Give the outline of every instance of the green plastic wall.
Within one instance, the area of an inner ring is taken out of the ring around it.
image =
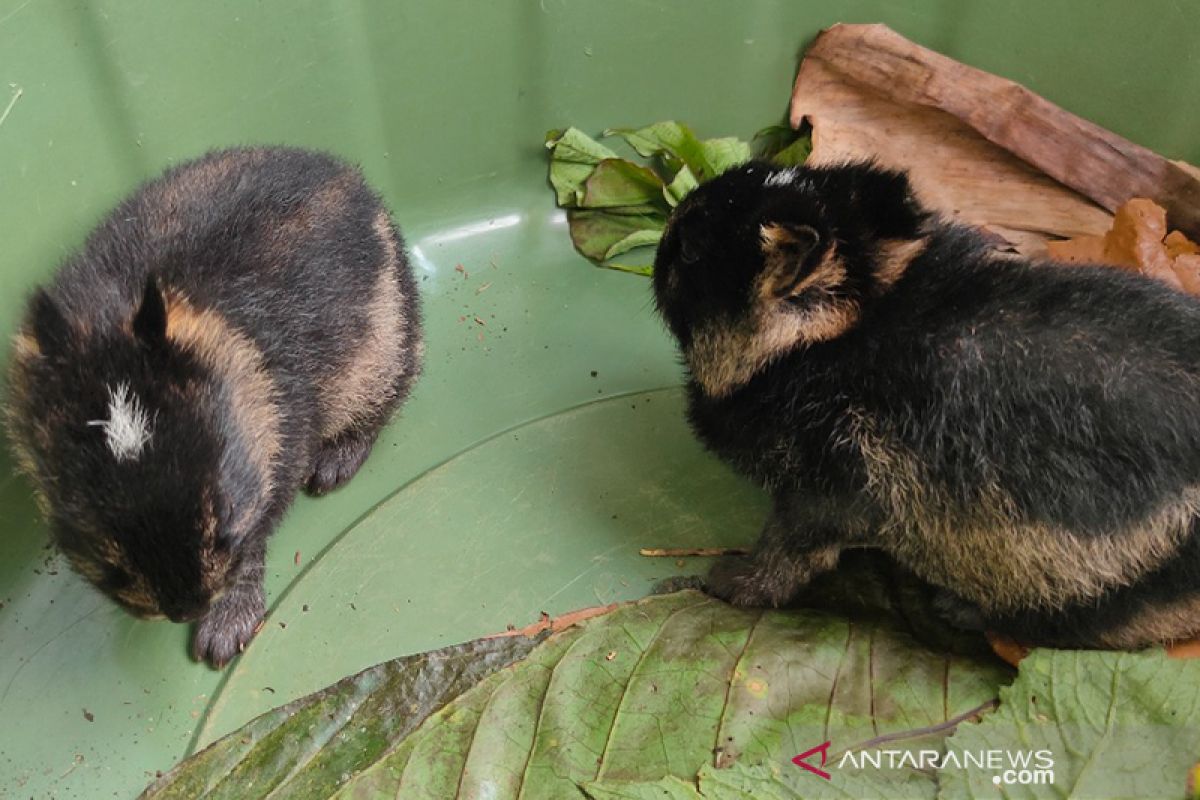
[[[362,165],[406,231],[425,295],[429,350],[427,375],[358,478],[330,498],[299,500],[273,541],[267,580],[272,610],[264,631],[241,658],[220,674],[187,659],[187,628],[130,620],[68,573],[46,544],[26,483],[0,458],[0,797],[130,797],[180,757],[264,710],[380,660],[528,623],[539,615],[642,596],[656,579],[703,570],[702,561],[649,561],[636,555],[639,545],[738,544],[755,536],[764,499],[697,448],[681,420],[680,373],[670,342],[653,316],[645,279],[593,269],[573,252],[545,181],[544,131],[571,124],[588,131],[678,117],[705,135],[746,135],[783,117],[799,52],[821,28],[838,21],[879,22],[956,58],[1023,82],[1052,100],[1171,157],[1200,162],[1200,3],[1027,0],[1016,2],[781,2],[516,0],[411,2],[268,0],[263,2],[0,0],[0,332],[11,333],[28,290],[48,276],[113,202],[165,166],[217,146],[268,141],[328,149]]]

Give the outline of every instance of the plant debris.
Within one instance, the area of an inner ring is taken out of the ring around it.
[[[258,718],[163,776],[142,797],[165,799],[219,794],[221,789],[252,786],[282,797],[445,797],[606,798],[677,797],[633,786],[670,777],[679,787],[731,780],[702,796],[708,799],[813,796],[803,770],[757,771],[763,765],[782,764],[815,742],[882,742],[899,751],[940,750],[961,721],[991,710],[1001,686],[1011,680],[1011,670],[990,658],[948,657],[924,648],[887,620],[849,620],[821,612],[738,609],[695,592],[684,592],[611,607],[606,614],[535,639],[511,635],[383,664]],[[842,797],[935,795],[937,774],[913,773],[897,792],[896,776],[864,772],[874,783],[864,787],[856,770],[834,770],[834,787]]]
[[[963,64],[919,46],[882,25],[836,25],[824,31],[806,51],[794,87],[790,117],[793,127],[811,126],[813,163],[871,159],[885,166],[907,170],[921,201],[950,217],[987,229],[1021,254],[1045,256],[1047,239],[1102,235],[1110,227],[1110,214],[1132,197],[1150,197],[1166,208],[1174,226],[1195,237],[1200,231],[1200,180],[1191,166],[1166,159],[1070,113],[1013,82]]]
[[[1072,263],[1093,263],[1108,264],[1136,271],[1194,295],[1200,295],[1200,247],[1178,230],[1167,233],[1167,211],[1150,199],[1134,197],[1117,210],[1110,230],[1101,235],[1085,236],[1047,244],[1050,258]]]
[[[646,557],[664,557],[669,558],[692,557],[735,556],[747,555],[751,550],[744,547],[700,547],[698,548],[640,548],[639,555]]]
[[[511,624],[507,625],[504,632],[493,634],[487,638],[499,638],[511,636],[535,637],[546,631],[558,632],[574,626],[583,621],[609,612],[616,608],[618,604],[610,604],[577,610],[554,618],[544,611],[540,612],[539,618],[536,622],[519,629]]]
[[[646,250],[657,245],[672,209],[695,187],[754,156],[751,144],[733,137],[701,139],[687,126],[675,121],[663,121],[641,128],[607,129],[602,136],[621,138],[646,164],[619,157],[617,153],[575,128],[549,131],[544,144],[551,151],[549,177],[559,205],[566,209],[571,238],[577,250],[597,265],[648,276],[652,271],[652,254]],[[799,163],[808,155],[808,139],[778,125],[762,132],[763,155],[783,164]]]

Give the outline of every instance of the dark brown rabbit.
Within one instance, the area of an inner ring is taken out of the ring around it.
[[[1077,647],[1127,648],[1191,638],[1200,630],[1200,301],[1144,277],[1108,267],[1058,265],[995,253],[978,231],[948,223],[919,206],[904,175],[863,164],[787,169],[754,162],[726,173],[692,192],[676,209],[658,249],[653,283],[658,307],[678,341],[691,376],[689,418],[705,445],[772,492],[776,506],[751,557],[717,564],[709,590],[742,605],[781,605],[820,571],[834,569],[844,548],[878,547],[943,591],[942,606],[952,616],[1029,643]]]
[[[8,427],[20,467],[31,479],[58,545],[78,572],[136,616],[197,622],[193,654],[218,666],[228,661],[250,640],[264,612],[263,565],[268,536],[300,487],[318,495],[349,481],[365,460],[380,429],[407,395],[420,369],[422,346],[417,292],[401,237],[380,200],[357,170],[328,155],[289,148],[246,148],[215,152],[177,167],[140,188],[105,219],[47,287],[35,292],[15,346],[9,384]]]

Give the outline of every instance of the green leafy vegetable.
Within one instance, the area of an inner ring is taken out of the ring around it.
[[[611,259],[640,246],[656,246],[662,235],[662,230],[641,230],[632,233],[614,244],[607,250],[605,255],[606,259]]]
[[[1122,653],[1036,650],[1022,662],[1018,679],[1001,692],[1001,707],[978,725],[961,727],[947,743],[950,751],[961,753],[995,750],[1017,752],[1048,751],[1053,782],[1004,785],[1005,797],[1121,797],[1166,798],[1184,796],[1188,775],[1200,752],[1200,660],[1171,660],[1160,650],[1142,653]],[[942,798],[996,796],[991,773],[985,770],[943,768],[939,774]],[[1040,767],[1036,760],[1028,767],[1030,772]]]
[[[933,796],[934,777],[910,771],[900,774],[833,770],[829,783],[791,763],[791,757],[829,739],[835,752],[888,737],[889,747],[940,750],[955,717],[987,708],[1010,673],[996,662],[933,653],[885,621],[851,621],[818,611],[751,611],[736,609],[691,590],[630,604],[552,636],[535,647],[515,639],[488,640],[375,667],[260,718],[187,761],[146,792],[146,798],[297,796],[315,798],[433,797],[562,798],[581,797],[780,798],[858,794],[884,785],[912,788],[911,796]],[[498,670],[525,650],[524,659]]]
[[[599,162],[585,184],[583,198],[580,205],[587,208],[598,209],[627,206],[657,205],[663,203],[662,180],[650,169],[619,158],[611,158]]]
[[[549,176],[560,206],[566,209],[573,244],[580,253],[601,266],[647,275],[651,273],[652,252],[647,249],[658,243],[670,212],[693,188],[754,156],[751,144],[732,137],[701,140],[686,124],[666,120],[641,128],[608,129],[603,135],[623,139],[649,165],[622,158],[608,148],[575,128],[548,132],[545,145],[551,151]],[[785,135],[781,125],[762,155],[787,165],[801,163],[808,153],[808,138]],[[631,263],[617,263],[614,258],[634,254]]]
[[[592,210],[574,212],[570,231],[572,239],[578,251],[593,261],[600,262],[611,257],[610,251],[631,236],[653,234],[656,242],[662,231],[661,219],[652,213],[636,214],[615,214]]]
[[[812,149],[811,136],[798,132],[787,125],[772,125],[759,130],[752,139],[759,144],[761,155],[782,166],[794,166],[804,163]]]
[[[565,131],[550,131],[546,138],[546,145],[553,153],[550,175],[550,181],[556,192],[558,205],[565,207],[578,206],[583,199],[585,183],[601,160],[617,158],[617,154],[574,128],[570,128]]]
[[[805,137],[797,139],[773,155],[773,160],[777,163],[784,166],[794,166],[802,164],[806,161],[812,150],[811,139]]]
[[[673,208],[689,193],[700,184],[688,166],[683,165],[672,180],[664,189],[664,197]]]
[[[641,129],[608,129],[604,136],[621,136],[640,156],[647,157],[661,156],[673,173],[686,165],[700,182],[713,178],[730,168],[749,160],[752,156],[750,145],[732,137],[702,141],[685,125],[672,121],[653,124]]]

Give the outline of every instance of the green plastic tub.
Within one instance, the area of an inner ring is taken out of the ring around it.
[[[405,230],[424,294],[428,342],[427,374],[358,477],[329,498],[299,500],[272,541],[268,567],[269,618],[257,640],[222,673],[189,660],[187,627],[130,619],[71,574],[50,548],[27,485],[0,455],[0,797],[131,797],[181,757],[266,710],[379,661],[528,623],[540,615],[642,596],[660,578],[702,571],[702,561],[640,558],[639,546],[732,545],[753,539],[765,499],[700,450],[681,421],[680,368],[640,277],[595,269],[574,253],[545,181],[544,132],[570,123],[589,132],[677,117],[703,135],[749,135],[783,117],[799,52],[821,28],[838,21],[880,22],[953,57],[1023,82],[1061,105],[1170,156],[1200,162],[1200,3],[1024,0],[1017,2],[769,2],[501,0],[200,2],[0,0],[0,331],[12,332],[29,289],[47,277],[115,201],[166,166],[222,145],[282,142],[329,150],[361,165]]]

